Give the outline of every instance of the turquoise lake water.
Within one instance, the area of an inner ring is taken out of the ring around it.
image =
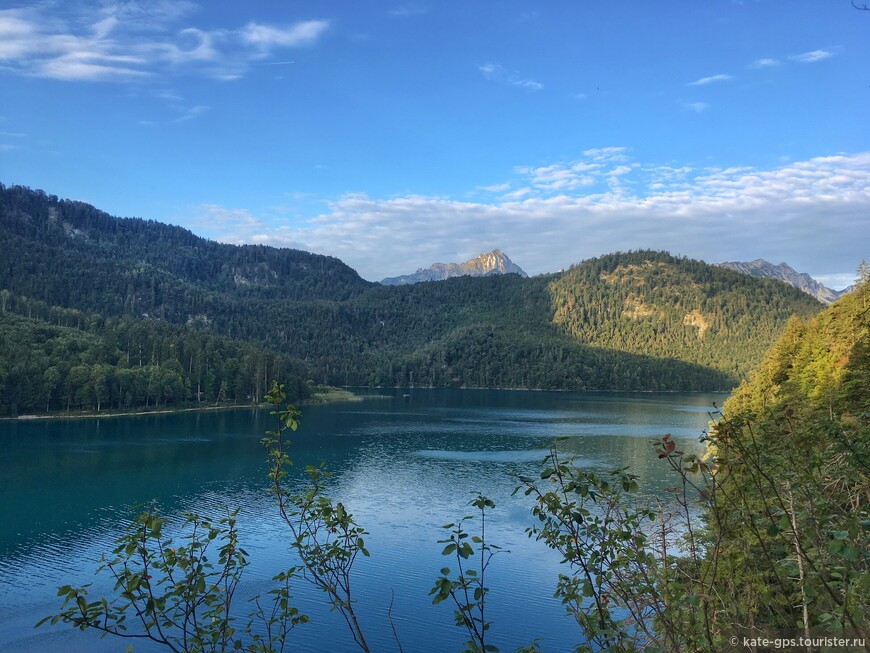
[[[488,577],[492,642],[505,653],[538,638],[544,651],[569,651],[582,637],[552,595],[560,567],[558,555],[526,537],[524,529],[532,523],[527,497],[510,495],[517,484],[512,473],[535,474],[555,437],[560,449],[585,465],[604,470],[628,465],[641,479],[641,491],[657,495],[674,481],[653,453],[649,440],[669,432],[691,451],[701,450],[697,440],[709,419],[707,411],[726,398],[721,394],[622,394],[418,389],[393,392],[361,402],[303,407],[302,427],[292,436],[294,467],[288,482],[298,483],[305,465],[324,462],[334,475],[329,494],[344,503],[370,534],[365,541],[372,557],[358,559],[353,576],[363,627],[373,651],[397,651],[386,613],[393,599],[392,617],[406,652],[431,653],[459,650],[464,639],[447,602],[433,606],[428,594],[441,567],[450,564],[441,554],[442,525],[471,512],[465,505],[479,491],[498,504],[487,524],[488,540],[511,551],[494,558]],[[108,592],[111,583],[92,574],[101,552],[108,552],[130,518],[132,505],[155,499],[169,516],[188,510],[215,516],[238,507],[241,539],[252,560],[239,591],[243,594],[266,593],[273,575],[295,563],[288,547],[288,537],[266,492],[265,455],[259,440],[274,423],[267,410],[240,409],[209,412],[95,419],[0,422],[0,651],[59,653],[124,651],[128,642],[61,627],[33,629],[36,620],[58,611],[57,585],[94,583],[91,597]],[[297,579],[293,600],[312,621],[294,630],[287,650],[355,651],[355,646],[339,615],[328,611],[319,592]],[[151,652],[164,649],[137,641],[133,651]],[[240,614],[247,614],[249,607],[239,600]]]

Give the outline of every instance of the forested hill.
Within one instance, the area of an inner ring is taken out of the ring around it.
[[[476,278],[466,277],[395,287],[370,284],[338,259],[271,247],[222,245],[197,237],[185,230],[150,221],[114,218],[88,205],[62,200],[23,187],[0,187],[0,290],[17,314],[44,320],[53,307],[82,310],[109,318],[157,319],[282,352],[303,362],[308,379],[338,385],[408,385],[641,390],[695,390],[731,388],[757,363],[793,313],[807,319],[822,306],[795,288],[658,252],[633,252],[605,256],[580,263],[564,273],[524,279],[516,275]]]
[[[677,259],[663,252],[640,252],[628,254],[613,254],[586,261],[561,274],[548,285],[554,310],[553,321],[571,336],[590,345],[637,353],[655,352],[656,357],[680,359],[721,370],[736,378],[743,378],[761,357],[792,314],[806,317],[818,311],[822,304],[800,291],[774,280],[752,278],[695,260]]]
[[[209,292],[240,298],[295,299],[346,299],[373,285],[361,279],[355,271],[337,259],[296,250],[252,245],[239,246],[222,244],[196,236],[188,230],[150,220],[113,217],[85,203],[61,199],[18,186],[0,187],[0,243],[3,253],[0,287],[9,287],[11,278],[18,293],[51,303],[106,313],[159,314],[171,305],[183,303],[194,310],[205,301]],[[164,298],[163,294],[180,295],[177,299]],[[182,315],[166,316],[176,320]]]

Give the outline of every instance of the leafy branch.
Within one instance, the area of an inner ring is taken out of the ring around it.
[[[503,551],[499,546],[488,543],[486,539],[486,511],[495,509],[495,502],[479,493],[468,505],[479,510],[480,526],[480,535],[471,535],[464,525],[474,517],[470,515],[465,516],[457,522],[447,524],[442,527],[450,532],[448,537],[437,542],[445,545],[441,555],[454,557],[458,573],[454,579],[448,566],[440,570],[441,574],[429,594],[434,596],[432,601],[435,605],[450,598],[455,606],[454,614],[456,625],[465,629],[469,637],[463,653],[474,653],[497,652],[498,648],[491,644],[486,644],[486,635],[492,623],[486,620],[486,596],[489,590],[485,583],[486,572],[494,556]]]
[[[278,430],[268,432],[262,442],[268,451],[270,490],[275,498],[280,516],[292,533],[291,547],[300,557],[304,578],[326,594],[330,606],[344,618],[357,645],[366,653],[370,650],[354,607],[351,572],[358,555],[369,556],[363,537],[369,533],[354,521],[353,517],[341,502],[335,502],[324,494],[324,485],[331,476],[323,467],[306,466],[309,482],[302,493],[292,493],[285,487],[284,480],[287,474],[287,468],[292,462],[287,452],[290,443],[285,437],[286,431],[297,431],[301,414],[293,405],[284,405],[286,398],[282,385],[275,383],[264,399],[274,407],[272,414],[278,417]]]
[[[251,653],[278,653],[283,650],[290,631],[308,618],[289,604],[289,584],[293,570],[275,576],[284,584],[270,593],[275,599],[273,610],[266,612],[256,596],[253,600],[257,608],[249,616],[247,627],[239,629],[232,608],[236,590],[243,570],[247,565],[247,554],[239,544],[235,511],[215,523],[192,513],[185,514],[179,544],[164,533],[169,524],[153,506],[136,517],[122,536],[117,539],[112,559],[102,558],[97,573],[108,573],[115,581],[113,598],[88,602],[90,583],[81,587],[61,586],[57,593],[63,598],[62,611],[35,624],[65,622],[80,630],[91,629],[122,638],[151,640],[177,653],[243,651]],[[267,636],[252,634],[254,622],[262,623]],[[217,566],[210,558],[217,546]]]

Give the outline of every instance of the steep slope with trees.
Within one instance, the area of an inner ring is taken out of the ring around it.
[[[802,634],[841,633],[867,637],[866,617],[870,609],[870,398],[870,283],[863,278],[854,291],[805,323],[794,319],[751,377],[741,384],[723,408],[723,417],[714,431],[719,489],[712,503],[711,540],[720,544],[709,552],[709,568],[717,576],[716,593],[723,597],[724,615],[735,630],[746,633],[797,627]]]

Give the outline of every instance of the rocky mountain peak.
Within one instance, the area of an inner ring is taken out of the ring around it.
[[[380,282],[384,285],[403,285],[416,283],[424,281],[437,281],[459,276],[484,276],[494,274],[507,274],[514,273],[524,277],[529,276],[503,252],[499,249],[495,249],[489,252],[485,252],[462,263],[436,263],[427,268],[420,268],[415,273],[396,277],[386,278]]]
[[[825,304],[830,304],[849,290],[837,291],[826,287],[805,273],[799,273],[786,263],[774,264],[762,259],[757,259],[750,262],[725,262],[716,265],[753,276],[780,280],[793,286],[814,297]]]

